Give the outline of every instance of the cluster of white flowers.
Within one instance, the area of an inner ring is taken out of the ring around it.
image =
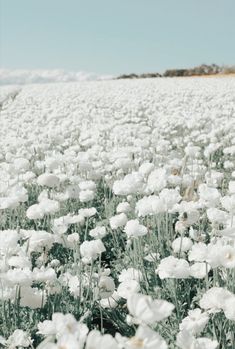
[[[25,86],[20,89],[3,88],[4,99],[1,103],[0,153],[0,346],[7,348],[28,347],[42,349],[165,349],[169,348],[192,349],[232,349],[235,345],[234,329],[235,313],[235,206],[235,78],[213,79],[190,79],[125,80]]]

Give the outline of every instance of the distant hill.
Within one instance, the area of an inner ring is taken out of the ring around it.
[[[133,73],[129,74],[124,74],[117,77],[116,79],[131,79],[146,78],[167,77],[179,77],[200,76],[210,75],[223,74],[234,74],[235,72],[235,66],[221,66],[214,64],[209,65],[203,64],[201,65],[193,68],[183,69],[170,69],[166,70],[163,74],[156,73],[151,73],[137,74]]]

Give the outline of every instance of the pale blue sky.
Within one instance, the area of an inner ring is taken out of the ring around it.
[[[0,64],[2,68],[19,69],[51,69],[60,68],[73,71],[84,71],[102,74],[118,74],[122,73],[163,71],[168,68],[190,67],[203,63],[235,64],[235,0],[66,0],[0,0],[1,6],[1,21]]]

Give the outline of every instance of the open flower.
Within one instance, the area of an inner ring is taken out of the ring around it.
[[[208,338],[204,337],[199,338],[195,338],[191,333],[185,330],[183,330],[178,333],[177,338],[176,344],[177,344],[179,348],[184,349],[215,349],[217,348],[219,343],[215,340],[212,340]]]
[[[117,294],[121,297],[127,299],[134,293],[136,293],[140,291],[140,285],[138,281],[134,280],[126,280],[122,282],[121,282],[118,287],[117,290]]]
[[[40,205],[39,204],[35,204],[31,206],[27,209],[26,215],[27,217],[28,218],[32,220],[38,219],[42,219],[44,216],[44,211]]]
[[[90,230],[89,235],[95,239],[100,239],[104,238],[107,234],[106,227],[104,226],[98,226],[94,228],[95,229]]]
[[[7,346],[8,349],[16,349],[14,348],[20,347],[27,348],[32,346],[32,340],[28,333],[20,329],[16,329],[11,336],[10,335],[6,342]]]
[[[122,340],[122,345],[123,343],[125,349],[167,349],[168,347],[165,341],[158,333],[154,331],[149,327],[145,325],[140,325],[137,330],[134,336],[128,339],[127,338],[123,339]]]
[[[172,256],[168,256],[170,257],[163,258],[160,263],[160,264],[157,269],[156,272],[159,276],[161,279],[170,278],[188,278],[190,275],[190,269],[189,264],[186,260],[182,259],[179,259]]]
[[[127,220],[127,217],[125,213],[121,213],[119,214],[114,216],[109,219],[110,223],[111,229],[116,229],[122,227],[126,224]]]
[[[130,268],[126,269],[123,269],[120,274],[118,279],[120,283],[121,282],[131,280],[141,281],[143,279],[143,275],[141,271],[134,268]]]
[[[118,349],[118,344],[116,340],[110,335],[108,334],[102,335],[99,331],[95,330],[93,330],[88,334],[85,349],[101,348],[104,349]]]
[[[102,252],[106,251],[105,247],[101,240],[99,239],[95,240],[89,241],[85,241],[81,244],[80,249],[81,256],[83,257],[83,262],[86,263],[90,263],[98,257]]]
[[[124,230],[128,237],[137,237],[146,235],[148,231],[146,227],[143,225],[141,225],[137,219],[133,219],[135,220],[129,220],[126,224]]]
[[[152,324],[156,322],[160,321],[170,316],[174,308],[173,304],[161,299],[154,299],[150,296],[145,295],[136,293],[129,296],[127,300],[127,306],[129,311],[134,317],[136,319],[141,323],[148,324]]]
[[[189,250],[192,246],[193,244],[192,240],[186,237],[178,237],[172,242],[172,246],[174,253],[185,252]]]
[[[207,324],[209,320],[209,317],[207,313],[205,311],[204,313],[200,310],[202,309],[196,308],[198,309],[191,310],[188,312],[188,316],[183,319],[180,325],[180,329],[181,331],[185,330],[188,331],[194,335],[197,335],[201,333]]]
[[[223,309],[224,309],[225,305],[228,300],[233,299],[234,295],[229,291],[228,290],[221,287],[213,287],[211,288],[205,292],[201,299],[199,303],[200,307],[203,309],[214,311],[219,311]]]

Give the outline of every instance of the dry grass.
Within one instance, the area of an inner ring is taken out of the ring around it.
[[[195,78],[193,77],[198,78],[220,78],[231,77],[235,77],[235,73],[220,73],[218,74],[202,75],[195,75],[189,76],[185,76],[185,78]]]

